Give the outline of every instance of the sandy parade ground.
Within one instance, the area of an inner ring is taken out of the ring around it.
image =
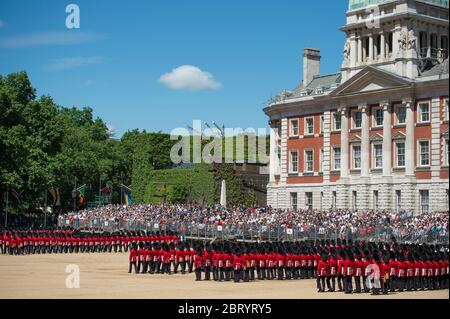
[[[449,299],[449,290],[395,293],[387,296],[372,296],[368,294],[358,294],[346,295],[342,293],[317,293],[314,280],[266,281],[243,283],[205,281],[199,282],[194,282],[194,274],[180,275],[170,275],[128,274],[128,255],[124,253],[112,253],[96,254],[73,254],[12,256],[0,255],[0,298],[5,299],[14,298],[53,299],[60,298],[67,299],[90,298],[122,298],[145,299],[165,298],[172,299],[208,299],[212,298],[262,299],[340,299],[382,298],[401,299]],[[70,289],[66,288],[66,278],[71,275],[65,271],[68,265],[78,265],[80,273],[80,288]]]

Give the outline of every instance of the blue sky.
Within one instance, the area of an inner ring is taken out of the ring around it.
[[[112,127],[118,138],[127,130],[135,128],[168,132],[177,127],[183,127],[196,119],[224,124],[228,127],[267,127],[267,118],[262,111],[265,100],[283,89],[293,89],[302,78],[301,56],[304,47],[319,47],[322,52],[322,74],[337,72],[341,64],[345,35],[338,30],[345,22],[346,0],[305,1],[301,0],[243,0],[154,0],[148,1],[78,0],[74,1],[50,0],[0,0],[0,75],[26,69],[39,95],[50,94],[59,105],[80,107],[89,106]],[[80,9],[80,29],[66,29],[66,5],[76,3]]]

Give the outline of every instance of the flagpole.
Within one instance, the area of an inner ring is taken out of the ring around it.
[[[9,200],[9,190],[7,187],[6,202],[6,208],[5,223],[5,229],[7,229],[8,211],[8,207],[9,203],[8,198]]]
[[[46,221],[47,205],[47,196],[48,190],[46,190],[45,195],[45,199],[44,214],[44,228],[46,228]]]
[[[74,189],[75,193],[75,196],[73,196],[74,200],[74,213],[76,210],[76,199],[77,195],[76,197],[77,191],[77,180],[76,175],[74,179],[75,183]]]

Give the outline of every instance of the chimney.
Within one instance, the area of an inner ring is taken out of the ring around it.
[[[320,60],[321,58],[319,49],[309,48],[305,48],[304,50],[303,61],[303,85],[306,86],[312,81],[315,76],[319,76],[320,74]]]

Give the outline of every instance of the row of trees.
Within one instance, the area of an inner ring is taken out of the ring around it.
[[[219,199],[221,179],[226,179],[230,204],[241,204],[253,201],[254,195],[242,193],[242,183],[238,176],[234,176],[230,165],[226,165],[218,171],[214,171],[210,165],[201,164],[187,170],[165,170],[173,167],[170,157],[170,151],[176,142],[171,140],[169,135],[160,132],[154,133],[137,130],[128,131],[119,139],[115,139],[102,118],[94,118],[92,108],[66,107],[56,104],[50,96],[38,97],[25,71],[0,77],[0,194],[1,212],[6,210],[6,194],[16,190],[20,197],[20,203],[9,197],[9,212],[35,212],[46,205],[51,206],[52,200],[48,192],[49,188],[58,189],[60,194],[60,205],[55,209],[64,211],[79,207],[77,199],[72,197],[75,186],[86,185],[85,204],[93,199],[108,182],[113,185],[112,202],[120,202],[120,184],[131,186],[133,202],[154,202],[158,200],[175,201],[185,201],[211,204]],[[210,141],[202,140],[202,149]],[[245,159],[247,156],[247,144],[245,144]],[[232,143],[236,144],[235,136]]]
[[[137,181],[145,177],[148,170],[166,168],[171,166],[169,155],[173,142],[167,134],[135,130],[125,133],[120,140],[116,139],[108,129],[106,124],[101,118],[94,118],[92,108],[67,108],[56,104],[50,96],[36,97],[36,91],[32,86],[26,72],[19,72],[0,77],[0,191],[2,206],[6,206],[5,197],[8,190],[15,189],[20,195],[20,204],[10,196],[11,211],[32,212],[43,206],[45,202],[51,204],[48,188],[59,188],[62,210],[73,208],[72,192],[76,181],[78,186],[85,184],[87,188],[86,200],[90,200],[109,181],[116,186],[121,184],[130,185],[133,178]],[[120,188],[115,187],[113,199],[119,202]]]

